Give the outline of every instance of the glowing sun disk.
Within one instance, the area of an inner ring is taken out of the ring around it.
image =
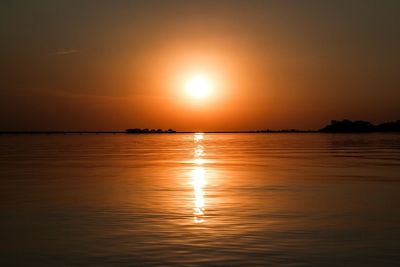
[[[213,87],[212,83],[211,82],[206,76],[202,75],[197,75],[189,78],[186,83],[185,87],[187,92],[191,97],[198,98],[204,98],[208,96],[212,93]]]

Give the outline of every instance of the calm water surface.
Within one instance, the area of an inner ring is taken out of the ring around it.
[[[400,266],[400,135],[384,134],[343,135],[317,134],[181,134],[155,135],[77,135],[55,136],[0,136],[0,266],[285,266]]]

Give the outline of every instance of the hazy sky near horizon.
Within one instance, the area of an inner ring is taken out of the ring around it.
[[[186,1],[0,1],[0,54],[1,58],[0,101],[0,130],[117,130],[131,127],[152,128],[173,128],[179,130],[235,130],[296,128],[301,129],[317,129],[332,119],[362,119],[376,122],[400,119],[400,1]],[[196,73],[202,73],[212,81],[215,90],[209,98],[201,100],[191,99],[185,93],[184,80]]]

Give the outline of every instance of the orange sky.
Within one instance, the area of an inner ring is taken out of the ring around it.
[[[276,1],[87,1],[83,3],[70,1],[44,1],[39,3],[1,3],[0,25],[2,58],[0,104],[0,130],[121,130],[134,127],[149,128],[172,128],[183,131],[241,130],[294,128],[303,129],[318,129],[332,119],[363,119],[376,122],[400,119],[399,59],[400,35],[400,20],[396,12],[400,7],[398,2],[371,3],[364,1],[338,2],[304,1],[300,3]],[[213,82],[215,89],[210,97],[200,100],[189,98],[185,91],[185,82],[192,73],[203,73]]]

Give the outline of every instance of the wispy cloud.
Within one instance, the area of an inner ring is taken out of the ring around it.
[[[79,53],[79,50],[73,49],[59,49],[57,50],[52,54],[57,55],[67,55],[72,54]]]

